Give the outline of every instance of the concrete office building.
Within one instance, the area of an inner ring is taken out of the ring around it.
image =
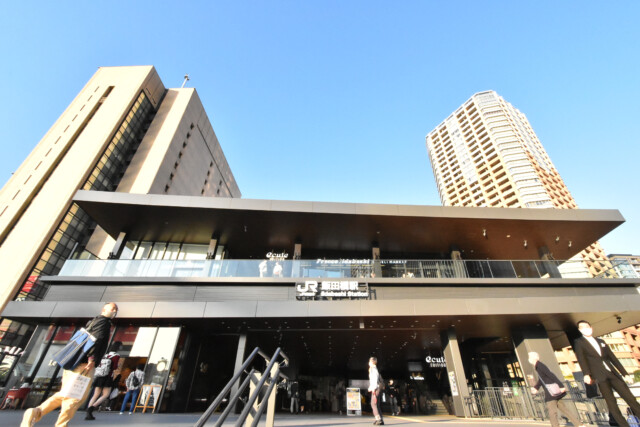
[[[47,293],[47,286],[39,279],[43,276],[56,275],[68,258],[108,258],[114,242],[72,199],[78,189],[145,194],[176,194],[218,197],[240,197],[240,192],[196,91],[192,88],[166,89],[153,66],[132,66],[128,67],[101,67],[91,78],[0,191],[0,310],[11,300],[39,300]],[[0,327],[0,349],[23,349],[33,327],[3,318]]]

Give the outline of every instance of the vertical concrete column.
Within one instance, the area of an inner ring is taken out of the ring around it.
[[[556,358],[546,330],[543,326],[528,326],[512,331],[512,335],[513,343],[516,355],[522,370],[526,378],[528,374],[536,377],[533,366],[528,361],[528,352],[537,352],[540,356],[540,361],[546,365],[558,378],[562,379],[563,375]]]
[[[453,266],[453,270],[456,278],[465,278],[468,276],[466,270],[462,257],[461,252],[457,246],[452,246],[451,249],[450,255],[452,262]]]
[[[233,375],[240,370],[244,362],[246,352],[247,334],[240,334],[239,339]],[[233,396],[238,391],[239,387],[241,381],[237,381],[232,387],[231,391],[230,396]],[[240,409],[237,405],[234,412],[239,413]]]
[[[249,412],[245,421],[245,427],[251,427],[258,409],[260,401],[259,398],[254,401],[253,406],[250,412]],[[263,374],[259,372],[255,372],[251,380],[250,385],[249,396],[253,395],[257,388],[257,385],[261,378]],[[269,375],[265,371],[264,375]]]
[[[124,245],[126,241],[126,233],[124,232],[120,232],[112,250],[108,255],[108,259],[117,259],[121,256]]]
[[[301,243],[295,243],[294,246],[294,251],[292,259],[291,268],[291,277],[295,278],[301,276],[300,273],[300,261],[301,257],[302,247]]]
[[[380,249],[377,245],[373,247],[372,248],[372,252],[373,268],[372,273],[373,273],[372,277],[382,277],[381,265],[380,260]]]
[[[447,375],[449,380],[455,415],[459,417],[467,417],[467,409],[465,403],[465,398],[469,397],[468,386],[456,333],[453,327],[441,333],[441,338],[445,360],[447,367]]]
[[[271,377],[271,382],[276,382],[276,386],[273,388],[271,393],[268,397],[268,405],[266,411],[266,420],[265,427],[274,427],[275,409],[276,405],[277,385],[278,377],[276,374],[280,366],[276,363],[272,368],[270,373]]]
[[[542,262],[538,263],[538,269],[540,273],[541,277],[543,277],[548,274],[549,278],[562,278],[561,274],[553,257],[547,246],[543,246],[538,249],[539,256]]]
[[[206,258],[207,260],[211,260],[215,258],[215,254],[217,245],[217,240],[219,239],[211,237],[209,245],[207,251]]]

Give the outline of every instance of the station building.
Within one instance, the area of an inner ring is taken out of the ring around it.
[[[203,411],[256,345],[270,353],[280,346],[292,361],[285,374],[312,390],[317,410],[331,410],[338,386],[364,384],[369,356],[377,356],[382,376],[398,381],[409,412],[427,412],[432,404],[444,401],[446,410],[458,416],[470,416],[465,401],[471,390],[525,384],[524,378],[533,371],[527,360],[527,351],[536,351],[561,376],[553,351],[568,346],[576,333],[575,321],[586,318],[599,336],[640,322],[639,279],[605,274],[595,277],[577,274],[569,259],[625,221],[617,210],[564,210],[362,204],[241,199],[78,190],[72,199],[113,241],[110,258],[97,259],[81,251],[72,255],[58,274],[41,278],[49,290],[40,301],[9,301],[1,316],[36,327],[32,338],[11,372],[12,382],[28,376],[35,383],[27,404],[35,405],[60,387],[61,372],[49,363],[52,354],[107,301],[115,301],[120,308],[111,339],[122,343],[123,372],[145,362],[146,382],[159,386],[155,411]]]

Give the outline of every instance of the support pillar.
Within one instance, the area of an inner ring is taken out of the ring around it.
[[[209,245],[207,251],[206,258],[207,260],[211,260],[215,258],[216,249],[218,240],[219,239],[211,237]]]
[[[247,335],[242,333],[239,337],[239,339],[234,368],[234,374],[240,370],[244,362],[245,355],[246,351]],[[240,383],[240,379],[232,386],[230,396],[233,396],[238,391]],[[241,412],[239,406],[236,406],[235,411],[237,413]]]
[[[249,412],[245,421],[245,427],[251,427],[259,406],[260,398],[255,400],[251,411]],[[262,374],[256,371],[253,376],[249,385],[250,389],[249,390],[249,396],[253,395],[257,388],[257,385],[261,378]],[[267,375],[266,371],[263,375]]]
[[[373,268],[372,273],[373,273],[371,277],[382,277],[382,273],[380,259],[380,248],[376,245],[372,247],[372,252]]]
[[[528,375],[532,375],[536,378],[534,367],[528,361],[528,352],[537,352],[540,357],[540,361],[546,365],[558,378],[562,379],[563,375],[550,342],[546,329],[542,326],[528,326],[512,331],[512,336],[515,352],[520,365],[526,379]]]
[[[117,259],[121,256],[124,245],[126,241],[126,233],[124,232],[120,232],[112,250],[108,255],[108,259]]]
[[[296,278],[301,276],[300,271],[300,261],[301,257],[302,247],[301,243],[295,243],[294,246],[294,251],[292,259],[291,268],[291,277],[296,277]]]
[[[275,375],[279,368],[279,366],[276,362],[272,368],[270,373],[272,382],[275,381],[276,385],[272,390],[271,394],[268,397],[268,405],[266,411],[266,420],[265,427],[273,427],[274,425],[275,412],[277,389],[277,382],[279,378]]]
[[[461,252],[457,246],[452,246],[450,254],[451,259],[453,262],[453,270],[456,278],[465,278],[468,276],[466,270],[464,262],[462,258]]]
[[[449,381],[453,403],[454,410],[454,414],[459,417],[467,417],[467,410],[464,399],[469,397],[469,392],[458,341],[454,327],[441,332],[441,339],[447,368],[447,374]]]
[[[547,275],[551,278],[562,278],[561,274],[553,257],[547,246],[543,246],[538,249],[539,256],[542,261],[543,262],[537,263],[540,266],[538,267],[541,277]]]

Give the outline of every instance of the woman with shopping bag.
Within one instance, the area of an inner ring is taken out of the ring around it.
[[[104,305],[100,315],[90,321],[87,326],[76,333],[65,347],[52,358],[63,368],[62,385],[61,390],[53,395],[39,406],[26,410],[20,427],[30,427],[34,425],[46,414],[60,407],[61,411],[55,426],[60,427],[66,427],[81,404],[85,401],[88,396],[93,375],[96,361],[101,361],[106,351],[110,334],[111,320],[117,315],[118,306],[111,302]]]

